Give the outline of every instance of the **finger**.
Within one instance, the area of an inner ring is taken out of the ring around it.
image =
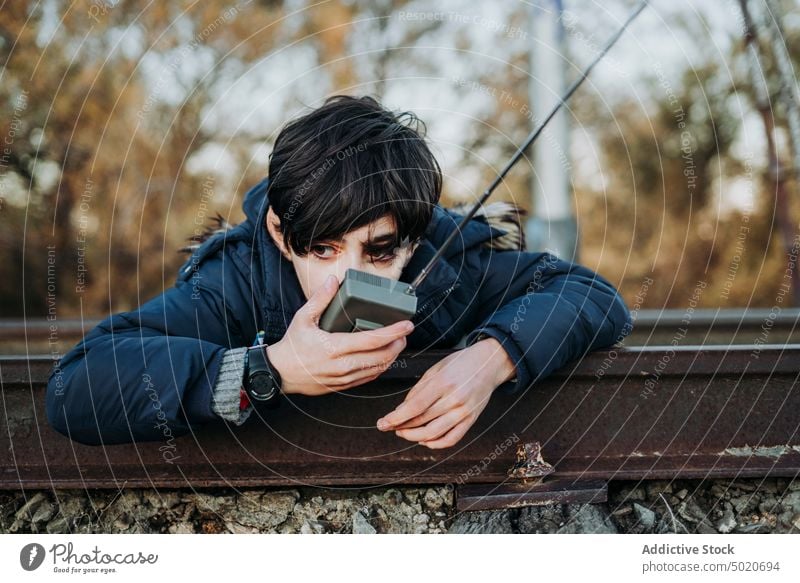
[[[426,424],[430,421],[439,417],[451,409],[455,409],[458,404],[451,398],[447,395],[440,395],[440,397],[427,409],[421,414],[402,423],[398,424],[393,427],[394,430],[415,428]]]
[[[397,430],[395,434],[405,439],[418,442],[434,440],[442,436],[467,416],[468,412],[462,408],[451,409],[422,427],[401,430]]]
[[[401,424],[393,426],[393,430],[409,429],[423,426],[433,419],[435,419],[443,414],[447,411],[448,407],[444,404],[445,400],[440,398],[428,409],[424,413],[413,418]]]
[[[320,317],[337,293],[339,288],[339,282],[335,275],[331,274],[320,287],[317,288],[303,307],[297,312],[303,314],[307,319],[315,324],[318,324]]]
[[[358,380],[333,388],[332,391],[338,392],[350,389],[364,384],[370,380],[368,379],[358,379]]]
[[[411,320],[404,320],[387,326],[372,330],[350,333],[344,333],[340,332],[331,334],[331,340],[336,348],[336,354],[343,355],[370,351],[381,348],[400,338],[407,336],[415,328]]]
[[[390,344],[386,347],[365,353],[357,353],[361,356],[348,355],[337,357],[335,370],[329,373],[329,381],[337,386],[348,385],[354,383],[361,384],[377,378],[393,365],[406,344],[406,339],[401,337]]]
[[[431,449],[440,449],[448,447],[451,447],[461,440],[462,438],[473,424],[473,420],[468,416],[457,424],[445,434],[439,438],[434,440],[420,442],[420,444]]]
[[[361,371],[370,374],[377,371],[380,375],[389,367],[391,366],[406,346],[407,342],[406,337],[402,337],[381,348],[375,350],[348,355],[344,358],[352,365],[352,371]]]
[[[345,371],[337,376],[333,381],[337,385],[349,384],[355,382],[361,384],[373,380],[383,374],[391,364],[400,348],[400,346],[392,346],[390,350],[384,351],[385,355],[382,359],[383,362],[366,365],[353,365],[349,360]],[[402,343],[402,338],[396,342]]]
[[[434,386],[430,386],[429,390],[417,392],[413,397],[409,397],[394,410],[382,418],[378,420],[378,428],[382,430],[388,430],[413,418],[420,415],[432,405],[440,396],[439,390]]]
[[[319,384],[324,390],[318,393],[318,395],[323,395],[331,393],[339,392],[362,385],[370,381],[370,377],[363,377],[352,380],[345,382],[340,378]]]

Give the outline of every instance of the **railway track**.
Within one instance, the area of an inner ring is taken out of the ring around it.
[[[175,441],[169,457],[154,443],[91,447],[74,443],[49,428],[44,413],[44,390],[53,359],[49,356],[0,356],[0,489],[63,488],[180,487],[299,485],[455,484],[476,504],[489,492],[499,497],[527,492],[537,500],[598,499],[609,480],[772,476],[795,477],[800,471],[800,344],[778,345],[650,346],[595,352],[553,374],[550,378],[515,396],[495,394],[480,418],[456,447],[434,451],[373,428],[376,420],[399,403],[423,372],[452,350],[437,350],[418,355],[401,354],[397,365],[369,385],[323,397],[290,397],[276,410],[259,411],[241,428],[215,422]],[[543,483],[525,487],[507,477],[519,444],[541,442],[543,457],[555,470]]]

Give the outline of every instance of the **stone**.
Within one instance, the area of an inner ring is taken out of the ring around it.
[[[439,489],[441,495],[445,506],[452,507],[454,504],[455,486],[449,485]]]
[[[46,500],[39,506],[33,515],[31,519],[32,524],[38,524],[49,521],[55,513],[55,506]]]
[[[659,508],[663,507],[664,511],[661,514],[661,519],[655,529],[655,532],[660,534],[665,533],[688,533],[688,529],[678,518],[673,507],[676,501],[680,502],[676,496],[670,496],[670,502],[667,502],[665,498],[661,498],[659,502]]]
[[[185,522],[179,522],[169,526],[168,532],[172,534],[194,534],[195,530],[192,524]]]
[[[509,534],[514,532],[514,528],[512,524],[509,511],[505,510],[494,510],[490,511],[463,512],[458,514],[448,530],[449,533],[460,534]]]
[[[617,531],[606,509],[597,505],[589,504],[585,504],[580,506],[574,505],[568,505],[569,520],[557,531],[560,534],[573,534],[580,533],[595,534],[616,533]]]
[[[0,532],[17,532],[46,532],[57,534],[104,532],[145,533],[239,532],[326,533],[351,532],[356,511],[362,514],[354,528],[382,533],[493,532],[551,533],[562,532],[722,532],[800,532],[800,480],[767,480],[744,478],[737,480],[721,479],[610,483],[608,504],[595,504],[593,509],[579,505],[559,504],[463,514],[454,512],[454,486],[397,486],[347,490],[304,487],[297,489],[252,488],[241,491],[230,488],[199,491],[180,489],[132,488],[115,491],[70,490],[0,493]]]
[[[735,496],[737,497],[732,497],[730,501],[733,507],[737,514],[743,514],[747,510],[750,505],[752,501],[752,497],[748,496]]]
[[[114,521],[113,526],[115,530],[122,532],[128,531],[130,527],[134,522],[128,513],[123,513]]]
[[[230,520],[226,520],[225,524],[239,532],[255,532],[272,529],[285,522],[293,509],[296,501],[299,497],[299,493],[295,490],[274,492],[246,491],[241,494],[234,508],[230,513]],[[242,526],[244,530],[238,528],[232,524],[237,523]]]
[[[234,503],[233,497],[229,496],[216,496],[200,492],[197,492],[189,496],[189,502],[193,504],[199,512],[208,512],[218,514],[223,511],[227,511]]]
[[[634,500],[642,501],[646,499],[645,489],[642,487],[623,487],[620,491],[618,496],[620,500],[620,502],[624,502]]]
[[[777,482],[773,479],[766,479],[758,486],[758,491],[763,493],[778,494],[778,487]]]
[[[326,530],[324,524],[316,520],[307,519],[303,521],[300,531],[303,534],[324,534]]]
[[[410,505],[415,506],[419,503],[419,499],[420,495],[419,489],[415,488],[409,488],[404,491],[403,494],[406,500]]]
[[[781,526],[791,529],[792,525],[793,513],[787,510],[781,513],[778,518],[780,522]]]
[[[700,534],[718,534],[718,531],[714,528],[707,522],[703,521],[696,524],[696,532]]]
[[[758,507],[759,511],[764,514],[772,513],[778,510],[779,504],[774,498],[770,496],[770,497],[759,504]]]
[[[424,513],[422,514],[416,515],[413,520],[415,523],[420,524],[427,524],[429,520],[429,515]]]
[[[732,532],[736,526],[737,522],[733,512],[729,505],[727,506],[723,513],[722,518],[716,522],[716,528],[719,533],[726,534]]]
[[[618,508],[613,511],[612,515],[616,517],[620,517],[625,516],[633,512],[633,508],[629,505],[625,505]]]
[[[62,517],[58,517],[47,524],[46,531],[50,534],[65,534],[69,533],[69,526],[66,518]]]
[[[442,496],[438,490],[434,488],[430,488],[426,490],[423,501],[425,506],[430,510],[435,511],[440,509],[444,504],[444,500]]]
[[[394,488],[386,490],[383,496],[388,504],[395,506],[400,505],[403,501],[403,494],[398,490]]]
[[[14,533],[24,531],[31,530],[31,524],[35,522],[33,519],[40,506],[46,503],[49,504],[46,495],[41,492],[37,492],[20,507],[14,515],[14,519],[9,528],[9,532]]]
[[[229,532],[233,534],[257,534],[260,532],[258,527],[252,526],[246,526],[234,521],[225,521],[225,525]]]
[[[649,532],[654,528],[656,520],[656,514],[652,510],[634,502],[633,509],[639,522],[644,529]]]
[[[784,495],[781,499],[781,504],[784,509],[791,510],[795,512],[800,512],[800,491],[790,491]]]
[[[728,485],[724,483],[717,482],[711,485],[709,492],[714,496],[720,499],[722,499],[730,496]]]
[[[768,525],[763,523],[757,522],[753,522],[755,523],[745,524],[740,526],[737,532],[745,534],[754,534],[768,531]]]
[[[673,533],[674,534],[688,533],[689,531],[683,523],[678,518],[674,517],[668,513],[664,513],[655,530],[656,533],[661,534]]]
[[[422,523],[414,523],[412,530],[412,534],[423,534],[429,532],[429,527],[427,522]]]
[[[142,493],[142,502],[155,510],[161,510],[173,508],[179,504],[180,500],[177,492],[153,490],[148,490]]]
[[[44,493],[38,492],[33,496],[16,512],[15,517],[16,520],[30,520],[31,517],[41,504],[47,501],[47,498]]]
[[[353,512],[352,521],[352,534],[376,534],[377,532],[375,528],[370,524],[366,518],[360,511]]]
[[[677,508],[679,515],[688,522],[696,523],[695,529],[699,532],[704,534],[717,532],[711,525],[707,514],[699,505],[695,497],[691,496],[685,499]]]
[[[659,493],[667,493],[671,494],[673,491],[672,483],[668,481],[662,480],[654,480],[656,481],[647,482],[646,487],[647,497],[651,499],[657,498]]]

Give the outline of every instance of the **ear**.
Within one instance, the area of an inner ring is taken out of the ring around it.
[[[265,220],[267,229],[273,241],[285,258],[291,262],[293,258],[284,244],[282,234],[280,227],[280,220],[271,207],[269,207]]]

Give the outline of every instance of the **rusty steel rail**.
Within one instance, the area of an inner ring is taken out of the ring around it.
[[[695,309],[691,311],[678,309],[662,310],[641,310],[636,315],[633,331],[624,343],[628,346],[657,345],[671,345],[673,340],[685,344],[712,345],[768,343],[779,344],[800,343],[800,308],[784,308],[778,311],[764,308],[751,308],[749,309]]]
[[[495,394],[475,425],[454,448],[431,450],[374,428],[376,420],[396,406],[425,370],[452,350],[437,350],[418,355],[402,353],[395,366],[371,384],[321,397],[291,396],[276,410],[258,411],[239,429],[220,422],[207,425],[174,441],[170,456],[163,456],[158,442],[96,447],[79,445],[54,432],[47,424],[44,409],[45,382],[53,362],[50,357],[0,357],[0,488],[94,488],[130,486],[189,487],[277,485],[349,485],[449,483],[458,484],[507,483],[517,444],[541,441],[544,459],[556,469],[549,479],[578,485],[596,480],[693,477],[796,476],[800,471],[800,345],[723,346],[645,347],[592,353],[518,395]]]
[[[50,320],[43,318],[32,318],[28,319],[0,319],[0,354],[9,355],[25,355],[52,354],[64,353],[81,340],[83,336],[99,323],[101,319],[60,319]]]

